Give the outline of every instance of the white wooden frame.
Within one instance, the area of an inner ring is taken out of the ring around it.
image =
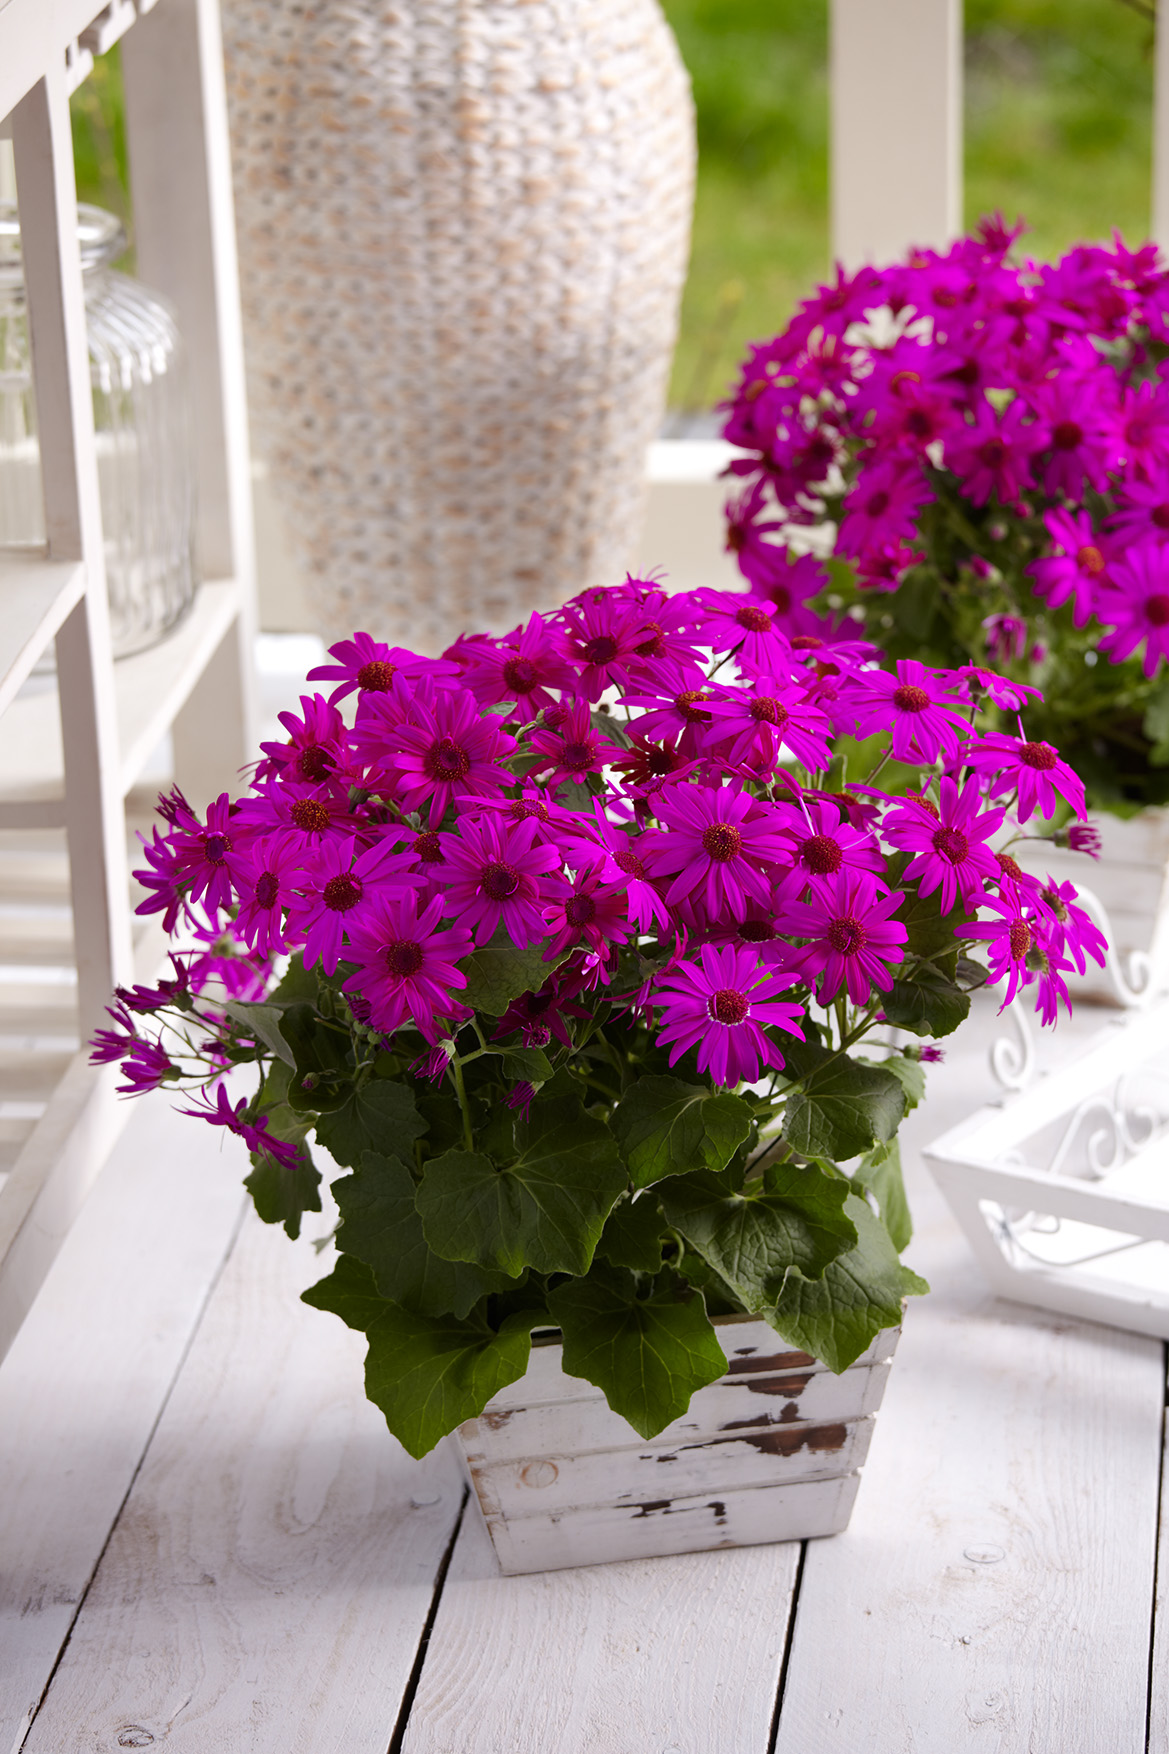
[[[993,1290],[1004,1297],[1169,1340],[1169,1003],[1163,1002],[1144,1012],[1131,1011],[1103,1031],[1084,1053],[1014,1097],[981,1110],[928,1146],[924,1155]]]
[[[37,772],[16,773],[0,758],[0,830],[65,828],[69,850],[80,1040],[98,1027],[114,986],[151,972],[163,953],[161,933],[132,933],[124,801],[155,745],[172,729],[177,780],[197,803],[228,784],[253,751],[254,584],[247,431],[225,99],[217,0],[9,0],[0,7],[0,116],[12,136],[27,282],[48,538],[43,554],[0,555],[0,740],[22,714],[45,714],[44,702],[15,698],[43,650],[56,638],[62,779]],[[121,37],[140,272],[174,304],[191,353],[198,478],[198,547],[204,583],[189,619],[157,649],[114,665],[110,645],[67,95],[102,53]],[[112,1069],[91,1069],[82,1048],[0,1188],[0,1356],[11,1340],[125,1118]]]

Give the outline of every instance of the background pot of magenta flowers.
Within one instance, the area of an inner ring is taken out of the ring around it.
[[[1084,802],[1083,784],[1051,744],[998,726],[1025,691],[981,668],[902,661],[891,671],[849,621],[805,635],[772,603],[709,590],[672,596],[632,578],[498,637],[463,637],[436,661],[355,634],[311,675],[329,688],[282,715],[283,739],[265,744],[250,789],[197,815],[177,791],[166,797],[139,877],[176,943],[169,979],[120,992],[94,1058],[122,1062],[127,1093],[169,1085],[189,1093],[184,1113],[242,1136],[253,1154],[248,1185],[260,1216],[293,1234],[322,1205],[313,1143],[342,1171],[331,1187],[340,1216],[331,1270],[305,1298],[368,1334],[367,1390],[409,1452],[420,1456],[525,1374],[533,1338],[557,1332],[565,1375],[645,1441],[685,1415],[693,1394],[729,1376],[715,1321],[751,1317],[830,1374],[849,1371],[926,1285],[898,1259],[911,1237],[896,1145],[900,1121],[924,1094],[924,1068],[986,980],[1053,1022],[1070,974],[1107,949],[1069,883],[1029,876],[1008,848]],[[222,1075],[252,1066],[255,1094],[229,1097]],[[846,779],[840,741],[869,761]]]

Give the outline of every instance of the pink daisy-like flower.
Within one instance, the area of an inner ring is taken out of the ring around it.
[[[952,673],[931,671],[915,659],[897,660],[895,675],[883,670],[866,671],[854,681],[848,699],[854,710],[856,735],[863,739],[882,732],[892,732],[892,754],[900,761],[933,763],[941,756],[955,757],[968,730],[962,696],[954,689]]]
[[[629,694],[622,697],[621,706],[639,709],[633,730],[634,746],[644,746],[651,741],[659,744],[667,739],[675,740],[676,754],[681,761],[693,760],[701,754],[703,734],[712,721],[710,706],[712,690],[697,688],[682,690],[671,698],[656,694]]]
[[[567,1018],[587,1019],[590,1015],[587,1009],[571,1002],[581,988],[581,981],[573,974],[568,974],[562,969],[538,990],[520,995],[512,1001],[492,1036],[492,1040],[502,1040],[518,1032],[525,1046],[544,1048],[553,1037],[568,1049],[573,1046]]]
[[[474,695],[462,686],[438,692],[426,681],[408,693],[396,677],[389,697],[410,715],[387,733],[386,765],[401,807],[409,812],[427,804],[429,822],[437,827],[456,795],[493,796],[513,784],[513,777],[499,764],[515,750],[515,740],[503,732],[497,719],[481,717]]]
[[[941,887],[941,911],[949,913],[960,895],[967,901],[982,891],[986,879],[997,880],[1000,871],[993,852],[985,844],[1003,823],[1003,809],[983,810],[979,781],[971,775],[961,790],[953,779],[945,776],[940,783],[940,808],[936,810],[926,798],[908,797],[888,813],[883,826],[886,839],[895,847],[915,853],[904,873],[906,880],[918,879],[919,893],[925,897]]]
[[[1031,564],[1027,569],[1034,581],[1034,590],[1054,608],[1072,598],[1074,625],[1084,627],[1095,609],[1099,593],[1109,583],[1108,560],[1088,513],[1055,509],[1045,514],[1044,522],[1054,545],[1054,553]]]
[[[635,597],[646,620],[644,624],[645,637],[635,648],[635,662],[630,660],[630,671],[644,676],[650,681],[674,687],[701,686],[703,678],[702,658],[695,629],[694,612],[688,594],[669,596],[650,580],[643,581],[627,578],[624,588]]]
[[[1134,480],[1124,482],[1117,488],[1116,509],[1107,522],[1107,527],[1132,542],[1147,536],[1163,542],[1169,541],[1169,482],[1163,474],[1149,482]]]
[[[1112,564],[1107,588],[1100,591],[1095,608],[1100,620],[1111,630],[1100,640],[1099,649],[1119,663],[1144,643],[1143,670],[1148,678],[1154,674],[1162,658],[1169,656],[1169,550],[1156,541],[1147,541],[1127,550],[1123,557]]]
[[[372,694],[387,692],[395,675],[399,672],[409,679],[427,676],[434,681],[457,680],[459,667],[447,661],[430,659],[401,648],[392,647],[364,632],[357,632],[351,638],[340,641],[327,649],[334,663],[318,665],[308,672],[308,680],[336,681],[338,685],[329,696],[328,705],[333,706],[351,693]]]
[[[781,750],[786,749],[800,762],[812,769],[826,768],[832,759],[827,741],[832,732],[826,715],[811,702],[804,686],[758,674],[753,688],[711,689],[708,709],[714,720],[703,739],[706,750],[718,750],[728,766],[734,767],[754,756],[761,757],[765,768],[775,768]]]
[[[782,676],[790,672],[790,645],[778,607],[774,604],[733,593],[703,589],[694,593],[694,601],[701,611],[701,630],[704,640],[717,652],[734,650],[740,671],[748,675]]]
[[[391,896],[379,890],[356,912],[348,929],[350,944],[349,959],[358,966],[343,988],[367,1000],[371,1026],[390,1033],[409,1021],[432,1043],[443,1032],[440,1026],[459,1006],[454,992],[466,986],[466,977],[456,964],[474,948],[471,934],[456,925],[440,930],[444,903],[436,896],[419,912],[417,898],[412,892]]]
[[[1125,469],[1129,474],[1146,481],[1163,480],[1169,460],[1169,392],[1164,382],[1145,380],[1138,385],[1128,387],[1123,391],[1120,418],[1120,438]]]
[[[1032,398],[1040,420],[1043,446],[1051,453],[1043,469],[1043,486],[1048,493],[1061,493],[1073,500],[1081,499],[1085,483],[1099,492],[1105,492],[1109,472],[1119,466],[1123,453],[1115,408],[1109,405],[1116,376],[1106,366],[1082,377],[1069,371],[1058,372],[1033,393]]]
[[[998,796],[1018,788],[1017,812],[1019,822],[1026,822],[1037,808],[1043,816],[1052,816],[1057,806],[1056,793],[1062,795],[1079,816],[1083,816],[1085,808],[1084,784],[1050,744],[992,732],[968,744],[963,753],[963,761],[976,772],[990,776],[991,795]]]
[[[1042,699],[1042,691],[1030,685],[1019,683],[993,672],[974,665],[967,665],[952,673],[966,698],[975,699],[984,692],[995,706],[1012,713],[1021,711],[1029,698]]]
[[[347,757],[347,729],[339,711],[320,695],[300,697],[300,717],[289,711],[278,714],[279,721],[289,734],[287,743],[265,742],[260,745],[267,759],[257,765],[256,777],[260,782],[275,776],[314,785],[337,784],[343,775]]]
[[[169,933],[186,907],[198,901],[214,913],[229,908],[233,899],[229,859],[234,843],[233,807],[228,794],[223,792],[209,807],[202,823],[176,787],[166,800],[160,799],[160,812],[165,807],[169,830],[164,836],[154,827],[150,844],[142,841],[146,867],[133,872],[136,879],[149,893],[135,910],[141,914],[164,912],[163,928]]]
[[[249,1104],[247,1098],[240,1098],[233,1107],[224,1085],[217,1085],[214,1103],[206,1090],[197,1099],[203,1106],[181,1109],[177,1112],[224,1128],[242,1139],[250,1152],[269,1156],[284,1168],[291,1169],[295,1167],[301,1153],[297,1144],[278,1140],[269,1134],[267,1116],[261,1115],[250,1121],[244,1119]]]
[[[314,844],[322,835],[353,831],[354,817],[345,794],[327,786],[295,781],[284,776],[254,785],[252,793],[240,800],[236,819],[245,837],[285,830],[294,835],[299,845]]]
[[[513,826],[486,815],[477,820],[466,814],[459,819],[457,833],[441,835],[446,867],[447,895],[446,911],[470,930],[480,944],[487,942],[502,921],[513,944],[522,948],[546,935],[542,908],[552,895],[546,876],[562,866],[558,847],[538,839],[539,823],[530,818]]]
[[[466,684],[483,707],[514,700],[520,721],[531,722],[543,708],[554,705],[559,697],[550,690],[574,693],[577,685],[576,671],[563,654],[563,640],[557,637],[538,613],[533,612],[525,626],[503,640],[468,642],[464,648]]]
[[[609,822],[600,799],[593,799],[593,821],[587,824],[590,834],[565,848],[567,863],[595,863],[599,851],[602,856],[601,875],[603,882],[623,883],[627,894],[629,915],[641,932],[652,932],[655,922],[665,927],[670,924],[670,911],[655,886],[640,851],[641,836],[626,827],[619,827]],[[581,836],[586,819],[578,818],[577,836]]]
[[[240,901],[235,927],[238,934],[253,950],[266,957],[282,953],[288,948],[283,935],[283,914],[294,902],[294,882],[302,851],[296,837],[287,833],[279,833],[254,840],[243,854],[229,856],[233,882]]]
[[[290,909],[286,928],[288,939],[303,942],[305,967],[320,965],[327,976],[335,972],[353,912],[365,898],[375,877],[378,890],[383,885],[399,890],[419,888],[425,879],[417,872],[412,851],[390,852],[380,843],[354,857],[356,845],[353,839],[325,841],[305,858],[298,894]]]
[[[581,871],[567,884],[563,895],[545,910],[545,921],[552,935],[546,957],[549,961],[568,949],[587,945],[599,960],[602,981],[607,982],[611,975],[604,964],[611,945],[625,943],[629,936],[629,911],[625,880],[605,882],[603,860]]]
[[[807,902],[790,902],[785,911],[785,924],[792,935],[810,940],[793,952],[790,965],[814,986],[820,1004],[827,1007],[844,986],[853,1005],[867,1005],[874,987],[889,992],[894,978],[889,965],[902,962],[908,934],[905,924],[891,917],[904,900],[903,891],[881,896],[874,878],[863,872],[840,872],[817,888]]]
[[[847,496],[835,546],[838,555],[857,556],[882,549],[911,536],[918,513],[934,496],[918,464],[898,459],[865,465]]]
[[[713,918],[728,910],[742,912],[751,901],[766,903],[770,887],[764,867],[789,861],[789,844],[783,816],[776,806],[761,803],[734,784],[715,788],[678,784],[659,794],[655,813],[670,832],[646,834],[642,843],[642,860],[655,879],[673,877],[665,896],[668,904],[689,895]]]
[[[1070,881],[1059,882],[1049,875],[1037,896],[1044,915],[1045,934],[1057,956],[1069,958],[1081,976],[1086,973],[1088,956],[1102,968],[1106,967],[1108,942],[1085,908],[1079,905],[1078,892]]]
[[[612,590],[591,590],[574,599],[560,611],[566,637],[566,654],[578,669],[579,679],[576,686],[589,702],[598,700],[608,686],[628,686],[638,660],[638,647],[654,640],[654,630],[640,604],[618,587]]]
[[[541,724],[530,732],[528,739],[531,750],[543,758],[533,768],[546,776],[545,783],[552,788],[567,780],[576,785],[584,785],[590,775],[602,772],[607,763],[620,753],[619,747],[594,727],[588,701],[578,699],[569,706],[561,706],[555,711],[553,728]]]
[[[691,1047],[697,1047],[699,1072],[708,1072],[715,1084],[729,1088],[758,1079],[762,1067],[783,1067],[783,1054],[765,1031],[776,1028],[803,1041],[803,1006],[778,999],[777,995],[792,985],[795,976],[763,967],[754,949],[705,944],[699,948],[699,962],[680,961],[655,985],[654,996],[662,1015],[656,1038],[662,1044],[672,1044],[669,1062],[671,1066]]]
[[[956,934],[967,940],[984,940],[987,944],[991,984],[997,985],[1005,979],[1007,990],[1000,1006],[1000,1012],[1013,1000],[1021,986],[1028,984],[1027,959],[1033,944],[1032,920],[1036,917],[1034,903],[1023,896],[1013,884],[1004,884],[999,895],[986,895],[978,904],[980,911],[990,913],[993,918],[972,924],[967,923],[955,928]]]
[[[798,807],[785,809],[784,819],[791,837],[793,863],[791,871],[783,877],[776,891],[777,896],[794,899],[800,897],[810,884],[815,888],[821,887],[840,872],[865,870],[878,877],[884,875],[885,861],[873,837],[842,820],[844,806],[834,800],[809,798],[804,796]]]
[[[945,445],[945,464],[963,479],[964,489],[975,504],[982,505],[994,494],[1004,506],[1016,502],[1029,479],[1031,461],[1042,442],[1044,432],[1028,416],[1026,405],[1020,401],[1012,402],[1000,417],[989,402],[981,399],[972,423],[955,429],[948,435]]]

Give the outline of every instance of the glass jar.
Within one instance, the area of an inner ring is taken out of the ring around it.
[[[115,656],[123,657],[153,645],[178,623],[191,605],[197,580],[194,555],[194,461],[185,355],[174,317],[161,297],[108,266],[127,246],[119,220],[98,208],[82,205],[78,212],[112,641]],[[0,547],[25,547],[46,541],[18,215],[14,203],[0,202]]]

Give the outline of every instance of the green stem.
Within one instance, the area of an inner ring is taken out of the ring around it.
[[[462,1115],[465,1148],[470,1153],[474,1148],[473,1134],[470,1113],[462,1071],[462,1063],[459,1056],[455,1055],[450,1062],[451,1070]]]

